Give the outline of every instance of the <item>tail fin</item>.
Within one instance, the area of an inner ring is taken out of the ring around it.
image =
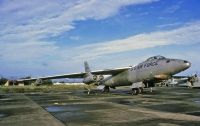
[[[84,61],[85,72],[88,73],[92,72],[91,71],[87,61]]]

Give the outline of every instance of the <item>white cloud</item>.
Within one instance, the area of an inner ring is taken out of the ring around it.
[[[180,9],[183,2],[184,1],[178,1],[177,3],[168,7],[163,11],[166,13],[173,13]]]
[[[70,36],[69,38],[72,40],[80,40],[80,36]]]
[[[46,0],[42,1],[38,0],[31,1],[23,0],[12,0],[3,2],[0,6],[0,14],[1,18],[0,23],[0,58],[1,62],[15,64],[16,61],[21,68],[24,64],[20,63],[25,62],[31,66],[26,66],[26,68],[34,66],[35,68],[37,63],[46,64],[48,63],[49,68],[56,69],[60,68],[61,70],[70,61],[77,65],[81,59],[81,61],[89,59],[93,59],[110,54],[113,54],[123,52],[168,45],[177,45],[197,43],[200,42],[200,22],[193,22],[182,27],[167,31],[160,31],[140,34],[117,40],[109,41],[72,48],[67,47],[61,47],[53,41],[48,41],[47,38],[60,35],[61,34],[72,29],[76,28],[75,21],[82,21],[90,19],[97,20],[101,20],[113,16],[118,13],[121,7],[132,5],[143,4],[153,2],[159,0],[108,0],[104,1],[98,0],[67,0],[69,1],[61,0],[60,1],[54,0]],[[71,39],[79,39],[75,36],[71,36]],[[40,68],[45,66],[36,66]]]
[[[160,31],[140,34],[128,37],[128,38],[118,40],[110,41],[95,44],[85,45],[72,50],[78,54],[72,57],[76,58],[74,59],[94,58],[100,56],[113,53],[117,53],[121,52],[130,51],[141,49],[157,47],[157,46],[174,45],[188,45],[198,43],[200,42],[200,35],[199,37],[200,31],[200,22],[193,22],[181,27],[174,29],[166,31]],[[79,54],[81,54],[83,55],[79,55]]]
[[[40,43],[32,41],[32,42],[29,41],[28,43],[24,42],[25,43],[16,43],[18,44],[9,43],[1,44],[0,54],[2,54],[1,59],[1,60],[9,62],[18,61],[25,61],[26,59],[26,62],[37,60],[43,60],[50,56],[51,55],[56,55],[56,50],[57,52],[58,47],[54,46],[54,44],[46,43],[48,42],[43,42],[41,41]],[[54,54],[51,53],[54,52]],[[40,55],[41,54],[43,55]]]
[[[98,20],[107,18],[114,15],[118,12],[121,7],[133,4],[142,4],[152,2],[158,0],[108,0],[104,1],[96,0],[85,0],[59,1],[55,0],[47,1],[37,1],[39,0],[29,2],[25,0],[19,1],[10,1],[2,5],[0,11],[2,22],[7,22],[10,24],[5,26],[0,26],[4,30],[0,32],[0,34],[9,34],[11,33],[17,36],[24,36],[24,34],[28,34],[27,40],[34,37],[39,38],[45,38],[49,36],[56,36],[66,31],[68,31],[74,28],[74,21],[82,21],[88,19],[93,19]]]
[[[184,23],[178,22],[174,22],[176,23],[172,23],[159,25],[156,27],[162,29],[164,28],[167,28],[177,26],[179,26]]]
[[[114,15],[119,11],[121,7],[129,5],[139,4],[143,4],[156,1],[158,0],[108,0],[104,1],[98,0],[70,0],[66,1],[62,0],[61,1],[53,0],[46,0],[42,1],[38,0],[31,1],[23,0],[10,0],[6,1],[3,1],[0,6],[0,17],[1,15],[0,26],[1,29],[0,34],[0,42],[1,46],[0,48],[2,57],[0,58],[3,60],[22,60],[28,58],[34,60],[38,60],[38,57],[45,57],[51,54],[56,55],[60,50],[58,49],[63,47],[57,46],[55,42],[44,40],[50,37],[58,36],[64,32],[68,31],[75,28],[75,21],[82,21],[87,19],[91,19],[98,20],[104,19]],[[78,39],[77,37],[70,39]]]

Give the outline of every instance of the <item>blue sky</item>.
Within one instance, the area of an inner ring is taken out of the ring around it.
[[[36,76],[40,76],[67,73],[84,71],[83,62],[85,60],[89,61],[90,65],[93,70],[109,68],[122,67],[133,65],[143,61],[147,58],[154,55],[162,55],[167,57],[185,59],[192,62],[192,67],[181,74],[187,74],[200,73],[200,61],[199,57],[200,43],[200,0],[103,0],[42,0],[44,1],[36,0],[32,1],[22,0],[0,0],[0,75],[8,77],[19,77],[29,75]]]

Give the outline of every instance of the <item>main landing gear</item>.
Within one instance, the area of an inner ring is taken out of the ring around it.
[[[137,88],[132,88],[131,93],[131,95],[137,95],[143,93],[143,88],[141,87]]]
[[[103,90],[103,92],[108,93],[110,90],[109,86],[105,86]]]
[[[86,87],[84,87],[86,91],[87,89],[87,94],[89,95],[91,91],[90,87],[88,86],[89,87],[85,86]]]

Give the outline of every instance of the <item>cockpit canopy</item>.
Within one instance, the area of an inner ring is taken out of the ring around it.
[[[151,61],[157,59],[158,60],[163,59],[167,59],[163,56],[157,55],[159,56],[154,56],[147,59],[146,61]]]

